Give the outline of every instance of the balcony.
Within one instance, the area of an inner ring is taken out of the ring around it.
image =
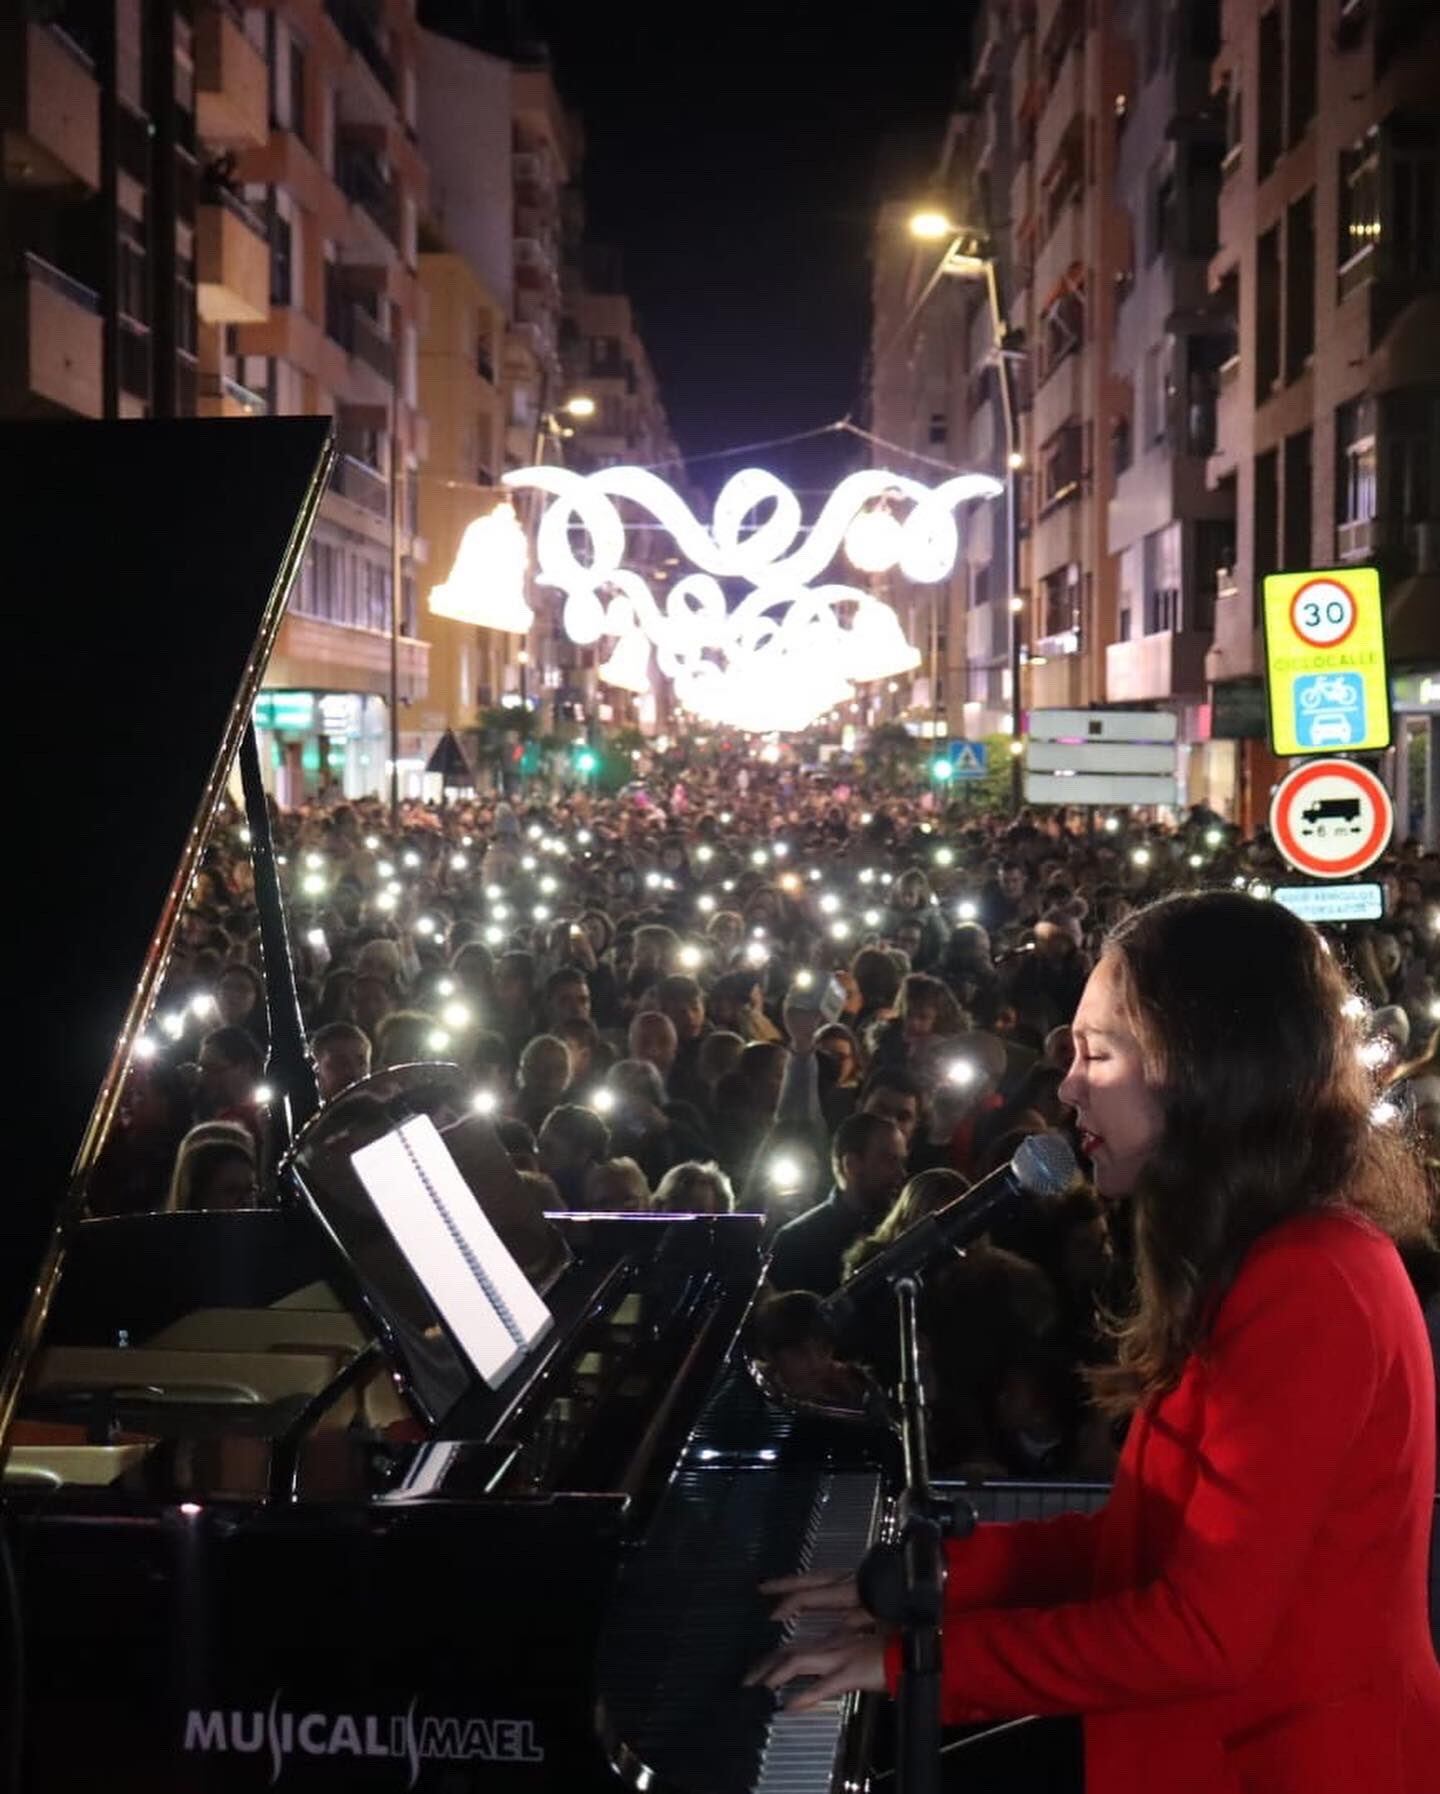
[[[205,417],[251,417],[267,415],[269,409],[268,402],[264,395],[246,387],[229,376],[221,374],[200,375],[198,386],[198,415]]]
[[[17,186],[82,186],[96,192],[100,182],[100,131],[99,88],[89,58],[59,27],[32,22],[6,30],[0,41],[6,68],[4,104],[4,164],[8,178]],[[12,62],[12,48],[18,37],[22,52]]]
[[[388,518],[390,506],[390,485],[388,479],[376,469],[351,454],[339,454],[332,477],[332,489],[378,518]]]
[[[373,9],[356,0],[325,0],[325,11],[335,23],[346,41],[362,60],[391,99],[395,99],[398,89],[394,64],[381,45],[373,25]]]
[[[340,150],[338,161],[339,184],[349,200],[363,211],[377,226],[391,245],[398,248],[400,240],[400,209],[398,196],[379,159],[366,145],[350,144]]]
[[[216,0],[205,0],[196,19],[195,48],[196,125],[199,137],[206,145],[237,150],[265,145],[268,135],[267,72],[264,54],[251,43],[232,9]]]
[[[98,418],[103,410],[102,363],[102,327],[97,294],[31,253],[24,257],[17,276],[6,281],[0,313],[0,395],[7,410],[19,415],[45,415],[57,410],[71,414]]]
[[[1343,563],[1368,560],[1374,551],[1376,534],[1375,521],[1372,517],[1339,522],[1336,527],[1336,559]]]
[[[203,191],[197,213],[196,256],[198,278],[197,304],[200,317],[208,324],[263,323],[269,315],[270,251],[263,221],[236,194],[214,184]]]
[[[1207,631],[1160,631],[1131,641],[1111,644],[1106,647],[1106,700],[1114,704],[1180,697],[1201,697],[1205,688],[1205,657],[1210,638]]]
[[[392,342],[366,310],[357,304],[352,311],[350,339],[347,345],[351,353],[383,378],[387,384],[393,385],[395,380],[395,351]]]

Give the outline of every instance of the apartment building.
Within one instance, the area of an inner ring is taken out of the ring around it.
[[[590,400],[594,410],[566,425],[554,453],[569,466],[586,473],[617,464],[652,467],[684,493],[684,470],[668,421],[658,383],[625,282],[619,252],[605,246],[587,245],[569,268],[561,339],[562,381],[566,394]],[[650,693],[638,692],[605,677],[612,643],[587,650],[565,640],[557,624],[553,651],[564,671],[559,697],[560,713],[577,722],[593,719],[604,727],[653,726],[663,719],[666,694],[653,690],[658,681],[652,670]],[[658,596],[678,569],[677,549],[665,531],[645,526],[649,519],[637,516],[639,527],[631,531],[627,560]]]
[[[1121,405],[1110,418],[1099,453],[1109,458],[1113,487],[1108,506],[1107,547],[1116,567],[1115,637],[1105,645],[1104,696],[1108,704],[1165,708],[1175,713],[1189,795],[1224,808],[1234,780],[1229,750],[1212,744],[1205,660],[1212,637],[1217,580],[1234,565],[1235,493],[1233,479],[1207,485],[1207,458],[1215,446],[1215,411],[1221,372],[1238,350],[1231,317],[1213,305],[1206,286],[1209,263],[1216,250],[1225,116],[1211,92],[1211,62],[1218,49],[1220,0],[1192,0],[1166,8],[1144,0],[1118,0],[1112,9],[1125,63],[1125,81],[1100,119],[1114,140],[1116,194],[1124,216],[1123,259],[1108,272],[1114,303],[1111,336],[1097,345],[1121,384]],[[1064,302],[1048,325],[1047,352],[1068,322]]]
[[[1214,734],[1231,738],[1237,803],[1247,821],[1261,816],[1274,768],[1263,741],[1259,607],[1263,575],[1276,570],[1354,562],[1378,566],[1385,596],[1398,739],[1388,770],[1402,831],[1437,837],[1437,726],[1440,674],[1440,390],[1434,353],[1440,327],[1440,18],[1433,7],[1399,0],[1225,0],[1213,81],[1227,122],[1217,248],[1210,261],[1209,286],[1238,347],[1219,372],[1210,484],[1234,489],[1237,524],[1234,561],[1216,596],[1213,640],[1205,664],[1214,699]]]

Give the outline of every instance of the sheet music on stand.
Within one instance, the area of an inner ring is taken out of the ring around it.
[[[487,1385],[497,1388],[553,1325],[554,1318],[475,1199],[430,1117],[419,1115],[352,1154],[352,1164],[375,1209],[460,1350]]]

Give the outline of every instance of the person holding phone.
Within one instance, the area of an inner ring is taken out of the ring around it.
[[[1424,1318],[1397,1246],[1425,1249],[1430,1203],[1413,1148],[1376,1102],[1344,976],[1317,933],[1279,905],[1228,892],[1170,897],[1135,913],[1109,938],[1074,1019],[1075,1058],[1060,1093],[1073,1108],[1100,1195],[1134,1205],[1139,1299],[1118,1331],[1118,1363],[1092,1375],[1098,1401],[1130,1423],[1111,1497],[1099,1514],[982,1527],[949,1545],[944,1636],[945,1718],[954,1723],[1027,1715],[1082,1715],[1086,1794],[1360,1794],[1423,1794],[1440,1763],[1440,1678],[1426,1612],[1427,1563],[1435,1492],[1436,1380]],[[798,1577],[774,1585],[780,1612],[835,1610],[842,1628],[820,1646],[779,1652],[751,1674],[806,1707],[843,1689],[895,1690],[899,1642],[860,1628],[853,1578]]]

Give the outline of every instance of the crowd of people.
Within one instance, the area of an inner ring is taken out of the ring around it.
[[[880,1248],[1009,1159],[1027,1134],[1073,1125],[1060,1092],[1075,1050],[1069,1026],[1104,935],[1149,899],[1176,890],[1224,886],[1266,896],[1286,874],[1272,846],[1197,808],[1174,826],[1119,816],[1041,813],[1002,817],[751,762],[660,789],[404,808],[397,833],[379,802],[317,804],[272,817],[302,1008],[320,1096],[326,1102],[374,1069],[425,1060],[457,1064],[545,1210],[754,1211],[764,1215],[770,1296],[756,1314],[756,1340],[797,1392],[844,1397],[893,1373],[890,1316],[862,1317],[837,1338],[820,1304]],[[1086,1373],[1112,1350],[1107,1317],[1125,1312],[1132,1258],[1128,1215],[1079,1176],[1062,1196],[1023,1207],[926,1277],[922,1310],[937,1464],[961,1472],[1105,1477],[1113,1464],[1114,1432],[1088,1400]],[[232,814],[218,823],[189,896],[159,1004],[137,1048],[119,1121],[91,1189],[93,1210],[246,1206],[265,1199],[273,1172],[267,1030],[248,829]],[[1411,1130],[1440,1189],[1440,859],[1412,842],[1384,861],[1385,920],[1331,931],[1328,944],[1350,977],[1357,1046],[1375,1075],[1375,1125]]]

